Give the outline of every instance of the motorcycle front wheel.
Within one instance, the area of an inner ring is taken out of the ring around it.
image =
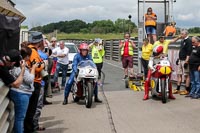
[[[87,82],[85,93],[86,93],[85,98],[85,104],[86,108],[91,108],[92,103],[93,91],[94,93],[93,88],[93,84],[91,82]]]
[[[72,93],[72,97],[74,102],[79,102],[80,98],[76,96],[77,88],[78,90],[76,83],[73,83],[71,91]]]
[[[167,101],[167,97],[166,84],[166,79],[161,79],[161,91],[162,99],[162,103],[166,103]]]

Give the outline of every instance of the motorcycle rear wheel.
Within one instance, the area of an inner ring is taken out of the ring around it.
[[[91,108],[92,104],[93,92],[94,92],[93,89],[93,84],[91,82],[87,82],[86,90],[85,93],[86,91],[85,100],[85,104],[86,108]]]

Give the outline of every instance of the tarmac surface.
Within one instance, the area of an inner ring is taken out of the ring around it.
[[[184,96],[176,95],[176,100],[169,100],[166,104],[162,104],[161,100],[157,99],[150,99],[146,101],[142,100],[144,92],[138,92],[125,88],[124,81],[122,80],[123,76],[123,70],[121,67],[121,63],[117,62],[109,61],[105,61],[104,64],[103,70],[105,74],[105,81],[103,87],[108,103],[107,104],[103,94],[102,89],[99,90],[99,97],[104,103],[93,103],[91,109],[87,109],[84,104],[84,101],[80,101],[79,103],[74,103],[70,94],[69,99],[69,104],[65,105],[66,106],[62,105],[63,99],[63,91],[53,93],[53,98],[48,98],[48,100],[53,102],[53,104],[45,106],[42,111],[42,115],[40,119],[40,124],[44,125],[47,129],[42,133],[162,133],[200,133],[200,100],[195,99],[185,98]],[[109,112],[111,112],[112,116],[111,118]],[[112,122],[113,119],[114,125]]]

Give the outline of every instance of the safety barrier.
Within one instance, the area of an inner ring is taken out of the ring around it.
[[[103,42],[105,50],[105,58],[109,60],[117,61],[121,61],[121,57],[120,53],[119,44],[120,39],[115,39],[111,40],[104,40]],[[84,40],[74,39],[70,39],[65,41],[72,42],[78,45],[79,44],[83,42],[85,42],[89,44],[93,42],[93,40]],[[133,55],[134,59],[133,59],[134,61],[134,65],[137,65],[138,63],[138,48],[137,48],[135,49],[134,50],[134,57]],[[137,47],[137,39],[133,39],[133,40]]]
[[[9,88],[4,85],[2,81],[0,81],[0,132],[3,133],[11,133],[13,128],[14,120],[14,105],[9,99],[7,96],[9,91]]]
[[[111,40],[105,40],[103,41],[105,50],[105,59],[110,60],[117,61],[121,61],[121,57],[120,53],[119,44],[120,39],[115,39]],[[178,53],[180,45],[180,42],[178,42],[169,45],[168,56],[170,61],[171,61],[174,72],[173,71],[171,79],[175,81],[177,81],[177,69],[178,69],[175,63],[177,58],[178,58]],[[140,67],[139,71],[142,70],[141,65],[142,67],[140,59],[141,57],[141,46],[138,46],[138,38],[134,38],[136,39],[132,39],[136,45],[136,47],[138,48],[134,49],[133,61],[134,65]],[[85,40],[71,39],[66,41],[72,42],[78,45],[79,44],[83,42],[90,43],[94,41],[92,40]],[[170,39],[172,38],[167,38]]]

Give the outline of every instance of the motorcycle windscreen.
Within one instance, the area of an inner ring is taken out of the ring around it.
[[[81,61],[78,65],[78,67],[82,68],[88,66],[93,67],[91,68],[96,68],[96,65],[92,62],[94,61],[88,60],[83,60],[85,61]]]

